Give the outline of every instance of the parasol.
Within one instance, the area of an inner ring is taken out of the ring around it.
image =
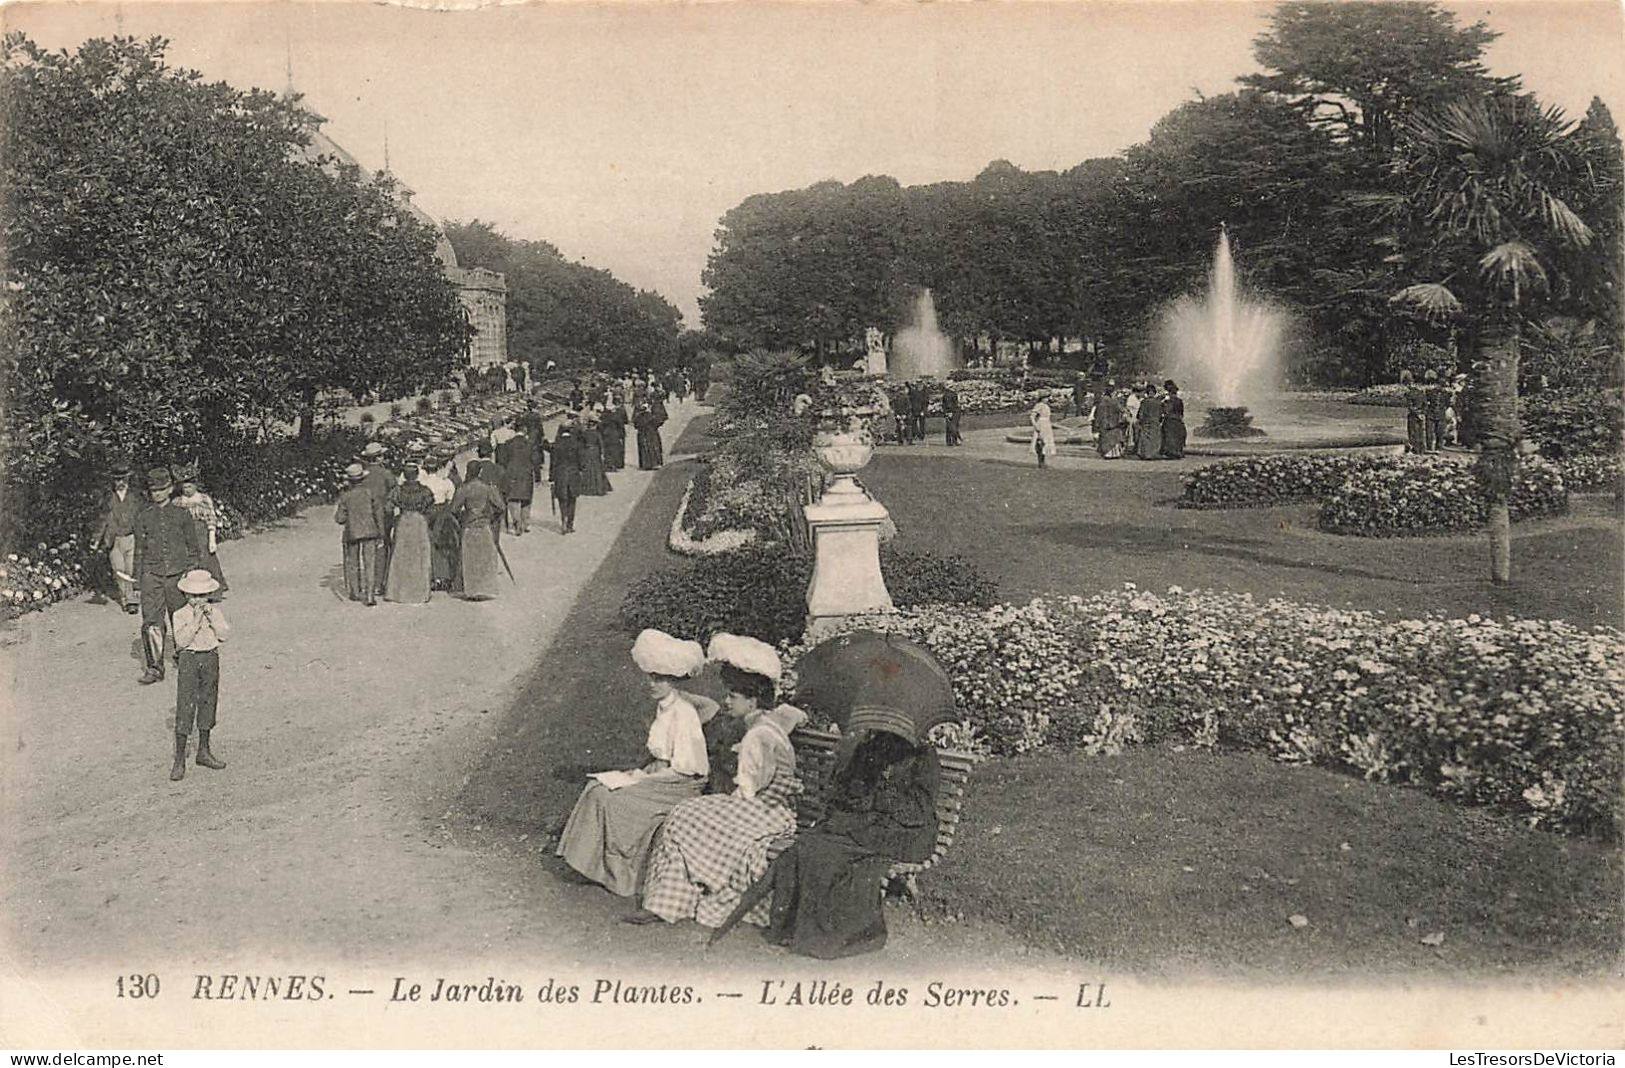
[[[803,709],[831,719],[846,733],[867,729],[885,729],[915,742],[923,741],[931,727],[957,718],[951,678],[924,647],[902,637],[870,630],[861,630],[829,639],[813,649],[795,665],[799,681],[794,702]]]

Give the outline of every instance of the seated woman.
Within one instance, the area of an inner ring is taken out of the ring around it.
[[[699,796],[709,771],[705,743],[696,706],[676,689],[677,683],[702,671],[706,657],[697,642],[679,640],[658,630],[646,629],[639,634],[632,648],[633,661],[649,678],[649,692],[657,704],[646,742],[650,760],[634,771],[600,773],[582,792],[562,832],[557,852],[576,871],[621,896],[632,896],[639,892],[655,834],[677,804]]]
[[[768,939],[800,954],[829,960],[883,948],[887,937],[881,899],[881,882],[895,862],[925,862],[934,850],[938,829],[936,810],[940,767],[931,743],[915,743],[903,717],[886,717],[886,725],[861,730],[837,767],[829,789],[827,815],[813,828],[802,834],[772,865],[772,895]],[[857,731],[864,720],[855,712],[851,725]]]
[[[790,733],[807,717],[789,704],[772,708],[781,662],[772,647],[756,639],[720,633],[713,638],[707,656],[720,665],[727,696],[723,708],[729,718],[746,723],[748,729],[738,747],[734,790],[683,802],[671,812],[656,842],[643,895],[643,909],[625,920],[630,923],[676,922],[692,918],[705,927],[720,927],[752,884],[767,872],[769,843],[795,833],[794,797],[800,790]],[[764,900],[743,918],[760,926],[767,923],[769,902]]]

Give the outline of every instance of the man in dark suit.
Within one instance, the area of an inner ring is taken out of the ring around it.
[[[560,427],[553,442],[548,446],[552,487],[551,492],[558,505],[562,534],[574,533],[576,505],[580,490],[583,458],[583,444],[578,432],[577,414],[573,411],[566,414],[564,423]]]
[[[148,480],[151,503],[138,514],[134,523],[134,575],[139,585],[142,622],[141,637],[146,669],[140,680],[142,684],[156,683],[165,677],[164,652],[166,627],[170,627],[171,615],[187,601],[176,584],[189,571],[203,567],[204,549],[195,520],[184,507],[170,503],[173,482],[168,469],[160,468],[150,471]]]
[[[950,446],[963,445],[960,433],[960,405],[957,392],[950,383],[945,384],[942,399],[942,405],[945,417],[945,445]]]
[[[365,475],[363,484],[379,503],[384,519],[383,541],[375,555],[375,571],[373,589],[383,590],[387,583],[389,547],[392,543],[392,527],[394,495],[398,482],[396,474],[383,464],[385,449],[381,443],[375,441],[367,443],[362,452]]]
[[[929,395],[926,387],[923,382],[910,383],[909,390],[913,423],[912,436],[915,441],[924,442],[926,435],[926,417],[929,405]]]

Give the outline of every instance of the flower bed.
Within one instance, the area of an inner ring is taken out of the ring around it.
[[[1354,472],[1387,462],[1394,458],[1351,454],[1323,455],[1269,455],[1222,461],[1200,468],[1182,477],[1184,492],[1178,506],[1185,508],[1228,508],[1267,507],[1326,498]]]
[[[1388,383],[1365,388],[1343,398],[1349,403],[1359,405],[1390,407],[1406,407],[1406,386],[1396,383]]]
[[[1612,835],[1619,823],[1622,736],[1625,731],[1625,637],[1611,629],[1584,630],[1559,621],[1424,618],[1392,620],[1371,614],[1226,593],[1178,590],[1153,595],[1130,587],[1096,596],[1040,599],[1021,606],[930,606],[845,621],[843,629],[874,628],[903,634],[927,646],[952,677],[960,709],[979,739],[999,753],[1015,753],[1048,746],[1109,753],[1141,741],[1259,750],[1279,760],[1342,769],[1372,780],[1419,785],[1452,800],[1503,807],[1535,825],[1573,834]]]
[[[1520,417],[1525,437],[1539,445],[1549,455],[1564,457],[1583,455],[1619,455],[1621,448],[1621,438],[1625,425],[1619,392],[1596,389],[1539,392],[1520,398]]]
[[[1487,519],[1488,505],[1471,466],[1438,457],[1405,457],[1356,469],[1325,499],[1319,517],[1319,528],[1334,533],[1381,537],[1469,530],[1481,527]],[[1509,504],[1513,521],[1567,513],[1569,493],[1555,464],[1528,456],[1518,464]]]
[[[1617,498],[1625,494],[1625,466],[1620,455],[1608,456],[1578,456],[1566,458],[1556,462],[1564,484],[1571,493],[1613,493]]]
[[[736,551],[754,543],[756,539],[756,531],[748,529],[721,529],[704,536],[691,533],[691,517],[703,510],[711,473],[708,467],[690,480],[671,525],[668,537],[668,547],[674,552],[688,556],[707,556]]]

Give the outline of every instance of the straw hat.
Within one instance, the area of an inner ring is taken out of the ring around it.
[[[217,591],[220,587],[219,583],[207,570],[197,569],[189,572],[178,581],[178,589],[183,593],[194,595],[204,595]]]
[[[358,482],[365,479],[367,473],[364,467],[359,463],[350,463],[345,470],[345,474],[351,481]]]

